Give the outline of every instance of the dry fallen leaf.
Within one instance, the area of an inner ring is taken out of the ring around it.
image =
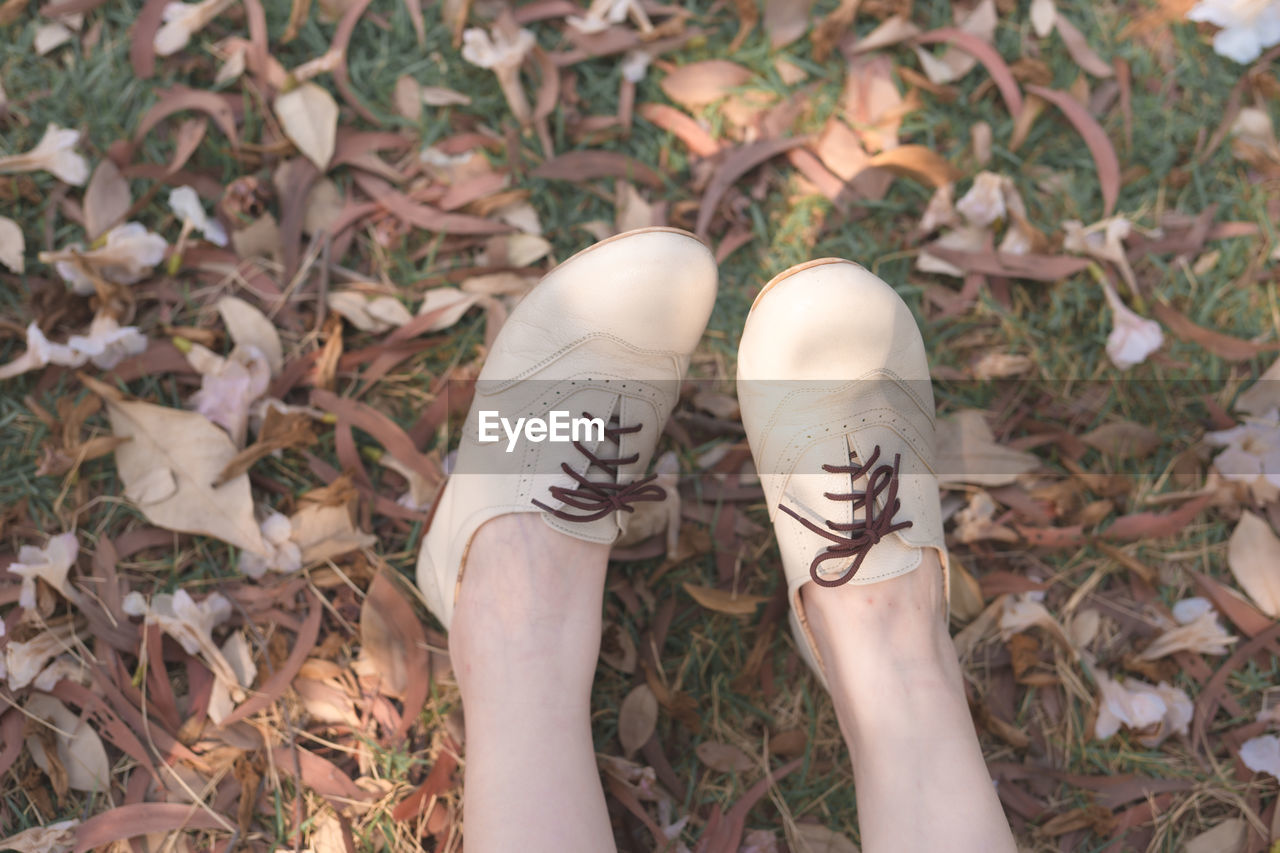
[[[79,824],[78,820],[73,819],[29,828],[0,841],[0,850],[13,851],[17,853],[70,853],[74,849],[76,837],[76,828]]]
[[[278,96],[275,102],[275,112],[286,135],[311,162],[323,173],[327,169],[335,148],[339,109],[331,94],[317,84],[308,82]]]
[[[733,745],[711,741],[707,741],[698,745],[695,750],[697,756],[701,762],[711,769],[723,772],[747,772],[756,767],[756,762],[737,747]]]
[[[1140,458],[1150,455],[1161,443],[1159,434],[1150,427],[1130,421],[1123,420],[1102,425],[1080,437],[1082,442],[1105,454],[1117,458]]]
[[[795,843],[793,847],[794,853],[859,853],[858,847],[845,836],[818,824],[797,823],[795,827]]]
[[[962,622],[969,622],[977,617],[984,610],[984,603],[980,585],[977,580],[953,555],[951,561],[950,612],[952,617]]]
[[[687,593],[705,608],[717,612],[732,615],[749,615],[754,613],[759,604],[768,600],[766,596],[735,594],[717,588],[701,586],[685,582],[683,586]]]
[[[763,29],[769,37],[771,47],[775,50],[784,47],[800,38],[810,26],[809,13],[814,0],[766,0],[763,18]]]
[[[292,530],[291,539],[300,547],[302,564],[322,562],[347,553],[374,545],[377,540],[373,535],[364,533],[355,526],[350,508],[346,505],[326,505],[315,503],[306,503],[290,517]]]
[[[228,434],[200,414],[138,402],[125,401],[112,387],[84,376],[82,380],[106,401],[113,434],[131,439],[115,449],[117,470],[128,496],[150,521],[166,529],[209,535],[249,551],[261,552],[266,549],[254,515],[248,475],[243,474],[214,489],[212,484],[237,451]]]
[[[418,317],[440,311],[436,318],[423,332],[431,332],[444,330],[456,324],[480,298],[480,294],[468,293],[453,287],[443,286],[427,290],[423,295],[424,299],[417,312]]]
[[[665,76],[661,83],[662,89],[672,100],[690,110],[700,109],[728,95],[735,89],[742,86],[754,76],[751,70],[729,60],[714,59],[690,63],[679,68]]]
[[[93,241],[124,219],[132,203],[129,184],[111,159],[105,157],[94,171],[87,187],[83,204],[86,234],[89,241]]]
[[[283,349],[278,332],[270,320],[256,307],[236,297],[224,297],[217,302],[217,308],[232,340],[238,346],[254,346],[263,353],[270,366],[272,375],[278,374],[283,365]]]
[[[622,701],[619,712],[618,734],[626,756],[631,756],[642,747],[655,732],[658,712],[658,703],[655,695],[647,684],[639,684]]]
[[[361,290],[350,289],[331,292],[327,298],[328,307],[361,330],[379,334],[403,325],[413,319],[412,315],[400,300],[393,296],[368,294]]]
[[[1280,541],[1265,520],[1252,512],[1244,511],[1228,543],[1227,563],[1238,584],[1264,613],[1273,618],[1280,618]]]
[[[937,422],[937,453],[935,466],[940,484],[944,486],[964,483],[987,486],[1005,485],[1014,482],[1019,475],[1039,468],[1039,460],[1032,454],[998,445],[981,411],[965,410]]]
[[[1222,821],[1211,828],[1185,841],[1181,853],[1243,853],[1247,841],[1248,825],[1243,818],[1233,817]]]
[[[33,726],[44,726],[33,730],[26,738],[27,749],[35,763],[48,773],[53,766],[45,748],[46,735],[51,735],[56,746],[56,759],[66,773],[66,783],[72,789],[85,792],[106,791],[110,783],[110,765],[102,741],[92,727],[53,696],[42,693],[33,693],[27,701],[24,709]]]
[[[427,677],[427,673],[418,671],[421,662],[427,656],[425,635],[421,624],[394,581],[384,571],[377,574],[368,590],[360,613],[360,657],[376,675],[380,692],[391,697],[402,697],[410,688],[411,683]]]

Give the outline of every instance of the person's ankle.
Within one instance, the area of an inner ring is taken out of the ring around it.
[[[801,588],[802,602],[816,646],[826,666],[857,671],[885,667],[918,671],[924,676],[933,671],[943,672],[954,668],[954,651],[945,622],[941,570],[932,552],[927,552],[924,563],[913,572],[880,583],[823,588],[810,584]]]
[[[514,701],[559,703],[561,699],[588,695],[599,648],[604,579],[609,546],[575,540],[550,528],[532,513],[501,516],[481,526],[473,539],[465,561],[449,634],[450,655],[464,700],[503,695]]]

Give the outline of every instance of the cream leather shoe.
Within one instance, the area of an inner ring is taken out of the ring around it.
[[[791,625],[803,657],[821,678],[826,676],[807,624],[800,594],[802,585],[870,584],[905,574],[920,566],[925,547],[937,550],[946,585],[949,577],[934,462],[934,399],[922,337],[908,308],[890,286],[860,266],[841,259],[821,259],[794,267],[774,278],[759,294],[748,316],[739,346],[737,385],[742,418],[778,540],[791,604]]]
[[[433,510],[418,558],[417,579],[430,610],[448,628],[472,537],[484,522],[507,513],[538,512],[549,527],[583,540],[610,544],[618,538],[636,501],[662,500],[665,491],[645,475],[659,435],[677,401],[679,385],[716,300],[717,269],[712,253],[694,235],[672,228],[646,228],[613,237],[583,250],[550,272],[515,308],[498,335],[482,369],[450,477]],[[580,418],[598,422],[573,433],[565,421]],[[563,439],[555,441],[556,417],[561,417]],[[512,427],[521,419],[544,426]]]

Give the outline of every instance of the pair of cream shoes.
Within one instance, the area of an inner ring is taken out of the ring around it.
[[[664,490],[645,474],[664,426],[678,400],[679,386],[714,306],[718,272],[712,252],[692,234],[672,228],[645,228],[602,241],[576,254],[547,275],[514,309],[486,357],[451,475],[433,510],[419,555],[417,578],[430,611],[448,628],[472,538],[484,522],[507,513],[537,512],[552,529],[590,542],[614,543],[638,502],[663,499]],[[905,574],[921,565],[925,548],[937,549],[945,583],[948,576],[934,460],[934,404],[923,340],[909,310],[892,288],[858,264],[825,258],[791,268],[765,285],[748,315],[739,347],[737,385],[742,418],[778,540],[791,604],[791,625],[801,653],[820,678],[826,674],[806,624],[800,593],[802,585],[871,584]],[[546,419],[554,409],[598,419],[607,425],[572,442],[481,440],[481,413],[498,412],[512,424],[520,417]]]

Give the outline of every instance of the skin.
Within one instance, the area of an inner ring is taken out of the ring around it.
[[[464,705],[467,742],[464,812],[468,853],[519,850],[523,853],[598,853],[615,849],[592,741],[588,700],[598,655],[608,546],[582,542],[549,528],[533,513],[498,517],[482,527],[473,540],[454,613],[449,646]],[[832,688],[832,700],[853,760],[863,847],[869,853],[905,853],[946,850],[956,853],[1014,853],[1016,848],[986,768],[963,693],[960,669],[943,618],[941,574],[936,555],[928,551],[923,566],[908,575],[872,585],[801,589],[802,600]]]

